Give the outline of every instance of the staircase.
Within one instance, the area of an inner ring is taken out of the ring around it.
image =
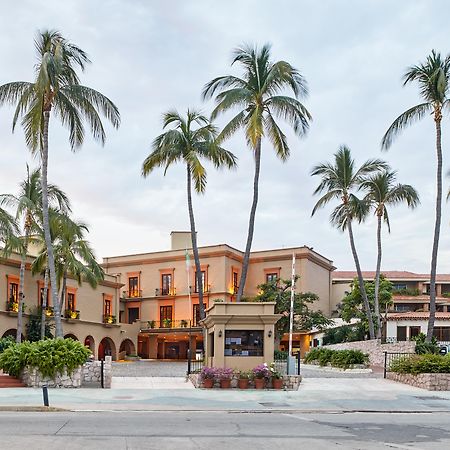
[[[0,389],[3,388],[14,388],[25,387],[27,386],[18,379],[9,375],[4,374],[0,374]]]

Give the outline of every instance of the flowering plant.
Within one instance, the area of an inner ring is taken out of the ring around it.
[[[269,369],[271,378],[276,379],[280,379],[282,378],[282,374],[277,370],[274,363],[271,363],[270,367]]]
[[[228,380],[232,379],[233,373],[233,369],[229,368],[220,368],[219,370],[218,368],[216,374],[220,381],[221,380]]]
[[[257,366],[253,369],[253,374],[255,378],[260,379],[266,378],[267,380],[270,376],[270,370],[266,362]]]
[[[202,380],[209,379],[215,379],[217,374],[217,369],[216,369],[213,367],[203,367],[201,371],[200,376]]]
[[[254,375],[253,376],[253,371],[238,371],[238,375],[239,379],[252,379]]]

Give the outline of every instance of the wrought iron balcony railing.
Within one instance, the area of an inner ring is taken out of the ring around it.
[[[175,296],[176,294],[176,288],[172,287],[168,287],[170,288],[156,288],[155,291],[155,295],[156,297],[161,296]]]
[[[200,327],[197,321],[193,321],[184,319],[185,320],[178,320],[164,319],[159,321],[153,320],[148,321],[147,324],[148,328],[153,329],[159,329],[168,328],[172,329],[177,328],[181,328]]]
[[[127,290],[123,291],[123,298],[130,299],[138,298],[142,298],[142,290],[135,289],[133,290]]]

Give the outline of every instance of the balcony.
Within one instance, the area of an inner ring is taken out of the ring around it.
[[[191,321],[186,319],[182,320],[163,319],[162,321],[158,321],[152,320],[148,321],[147,324],[148,328],[153,329],[172,329],[189,328]],[[195,322],[191,324],[193,328],[201,326]]]
[[[80,318],[80,311],[76,310],[65,309],[64,316],[66,319],[73,320],[79,320]]]
[[[109,327],[114,325],[115,323],[116,325],[116,317],[115,315],[105,314],[103,316],[103,322],[104,326]]]
[[[209,284],[204,286],[203,287],[203,293],[205,294],[209,294],[211,291],[211,284]],[[195,288],[194,293],[194,294],[198,294],[199,292],[197,288]]]
[[[142,298],[142,290],[139,290],[135,289],[133,290],[123,291],[123,298],[128,299]]]
[[[156,288],[155,291],[155,295],[156,297],[165,296],[175,296],[176,294],[176,288],[168,287],[170,288]]]

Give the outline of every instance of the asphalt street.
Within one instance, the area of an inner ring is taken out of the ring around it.
[[[343,449],[439,449],[450,448],[450,413],[407,414],[385,413],[351,413],[329,414],[199,412],[34,412],[0,412],[0,422],[1,448],[11,450],[28,448],[33,450],[46,449],[104,449],[112,450],[119,449],[256,449],[261,450],[278,448],[287,449],[297,449],[307,446],[312,450],[336,448]]]

